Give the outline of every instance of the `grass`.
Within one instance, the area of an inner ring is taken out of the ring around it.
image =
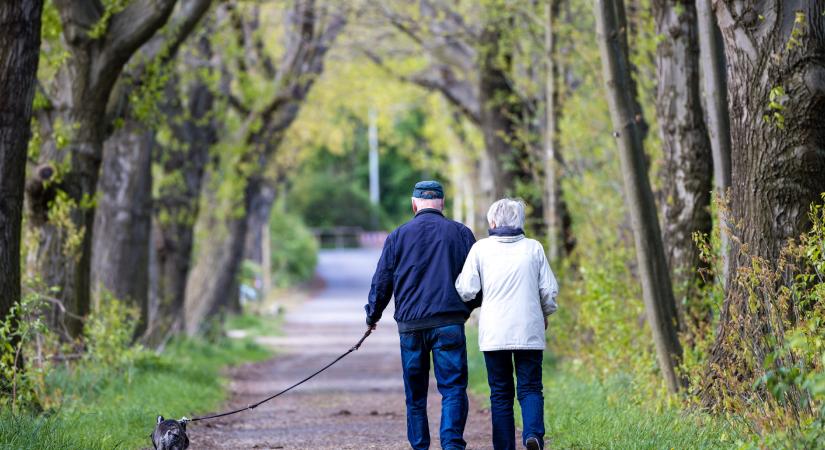
[[[544,372],[545,425],[549,448],[560,449],[714,449],[735,448],[738,434],[722,420],[698,413],[689,413],[674,407],[661,410],[634,402],[633,387],[626,377],[614,377],[604,383],[590,377],[581,377],[546,354]],[[483,355],[478,351],[476,333],[468,328],[468,364],[470,371],[470,390],[479,395],[489,398]],[[516,404],[516,418],[521,415]]]
[[[220,372],[225,366],[263,359],[271,355],[268,351],[249,341],[224,340],[216,345],[199,341],[182,340],[169,345],[162,356],[146,351],[140,353],[131,365],[119,369],[88,367],[54,370],[48,376],[49,391],[55,396],[62,397],[61,407],[39,415],[33,414],[14,415],[7,411],[0,412],[0,449],[79,449],[152,448],[148,437],[154,426],[157,414],[172,419],[212,411],[219,407],[226,398],[225,381]]]
[[[274,316],[261,315],[249,313],[238,314],[227,318],[225,329],[230,330],[243,330],[249,337],[272,336],[282,336],[281,327],[284,316],[281,314]]]

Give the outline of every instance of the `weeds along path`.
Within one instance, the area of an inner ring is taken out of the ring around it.
[[[189,424],[192,448],[252,449],[407,449],[405,407],[397,329],[389,309],[377,329],[359,350],[311,381],[255,410],[216,420]],[[336,250],[321,252],[318,271],[325,284],[325,288],[286,315],[281,336],[258,339],[263,343],[272,346],[278,353],[274,359],[236,368],[231,375],[231,398],[226,408],[241,407],[279,391],[318,369],[346,350],[358,340],[365,329],[363,306],[368,293],[371,276],[380,253],[375,250]],[[470,449],[491,449],[489,412],[482,410],[480,400],[471,398],[470,411],[465,438]],[[438,426],[440,418],[440,398],[431,375],[429,405],[432,448],[438,448]]]

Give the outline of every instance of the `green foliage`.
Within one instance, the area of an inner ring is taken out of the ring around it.
[[[771,89],[769,94],[768,113],[763,116],[763,120],[768,123],[770,123],[783,130],[785,126],[785,119],[783,111],[785,110],[785,105],[789,98],[786,94],[784,88],[781,86],[776,86]]]
[[[319,245],[313,233],[308,229],[299,216],[276,205],[270,220],[271,265],[274,285],[281,287],[287,287],[311,280],[315,270]]]
[[[371,207],[368,195],[364,191],[365,187],[354,184],[351,178],[343,175],[329,174],[325,176],[319,173],[314,176],[302,176],[296,178],[289,193],[287,202],[290,210],[303,218],[308,226],[320,228],[331,228],[337,226],[350,226],[370,228],[372,223],[370,218],[378,213]]]
[[[133,339],[140,319],[140,310],[116,299],[109,291],[103,289],[99,303],[84,323],[83,331],[85,340],[86,351],[84,355],[84,362],[91,367],[100,367],[113,368],[125,366],[131,364],[144,349],[138,345],[132,346]]]
[[[815,203],[810,210],[811,230],[800,237],[799,241],[789,243],[775,266],[752,258],[751,265],[743,272],[748,275],[739,280],[755,295],[769,293],[770,323],[775,330],[766,343],[772,350],[756,368],[751,388],[758,391],[765,389],[770,395],[770,400],[749,414],[755,426],[770,432],[745,445],[750,448],[822,448],[825,444],[825,205]],[[746,411],[755,409],[748,404]]]
[[[803,45],[801,39],[808,33],[808,25],[806,16],[803,11],[796,11],[795,16],[794,25],[791,31],[791,34],[786,44],[786,50],[792,50]]]
[[[298,173],[291,177],[293,181],[287,201],[291,212],[298,213],[310,227],[327,228],[338,226],[350,226],[368,229],[391,229],[408,220],[411,214],[410,199],[412,187],[417,181],[429,178],[439,178],[442,174],[427,167],[427,163],[433,163],[436,159],[427,147],[424,136],[427,119],[422,110],[414,109],[398,116],[390,129],[379,131],[379,177],[381,197],[378,210],[371,205],[368,190],[369,185],[367,131],[367,125],[355,116],[348,116],[349,124],[356,129],[344,145],[344,152],[339,154],[327,147],[318,148],[314,159],[305,162]]]
[[[0,394],[0,408],[10,408],[11,411],[38,406],[37,391],[37,383],[43,374],[42,368],[38,368],[29,362],[26,357],[25,348],[35,336],[47,332],[46,327],[43,321],[43,299],[37,294],[25,294],[18,304],[12,306],[10,313],[0,323]]]
[[[88,35],[93,39],[99,39],[104,36],[108,28],[111,18],[116,14],[124,10],[132,0],[103,0],[102,2],[104,9],[103,13],[97,23],[94,24],[88,32]]]
[[[282,336],[281,327],[284,318],[283,314],[274,315],[266,315],[246,312],[246,313],[237,315],[229,316],[225,323],[226,330],[243,330],[247,337],[274,336]]]
[[[825,440],[825,310],[825,206],[814,203],[809,214],[811,228],[796,241],[789,242],[774,262],[750,254],[747,248],[739,243],[736,233],[738,225],[727,231],[742,263],[733,277],[727,305],[728,318],[738,324],[736,331],[728,334],[720,343],[726,354],[736,359],[737,373],[719,372],[721,389],[711,386],[711,393],[727,413],[742,417],[753,433],[738,444],[741,448],[820,448]],[[705,337],[686,348],[684,369],[690,380],[690,392],[707,392],[708,350],[714,338],[711,331],[716,328],[713,321],[703,327]],[[714,317],[720,312],[725,294],[718,284],[709,284],[706,288]],[[712,272],[719,262],[709,257],[716,243],[708,244],[707,239],[697,239]],[[717,202],[724,217],[729,214],[723,202]]]

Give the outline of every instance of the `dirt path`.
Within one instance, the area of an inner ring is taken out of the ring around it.
[[[386,311],[385,318],[360,350],[301,387],[253,411],[201,424],[190,424],[191,448],[326,449],[408,449],[403,388],[397,330],[392,319],[392,311]],[[271,360],[234,369],[231,386],[232,398],[227,407],[241,407],[280,390],[318,369],[351,346],[365,330],[363,307],[369,287],[370,276],[379,255],[375,250],[341,250],[321,252],[318,271],[327,286],[311,299],[286,315],[282,337],[264,338],[262,342],[275,348],[279,355]],[[480,402],[471,398],[469,418],[465,435],[470,450],[491,448],[489,412],[481,409]],[[440,396],[431,380],[429,403],[432,448],[439,448],[438,429],[440,414]]]

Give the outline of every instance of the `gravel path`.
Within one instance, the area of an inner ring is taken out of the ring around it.
[[[362,348],[319,376],[289,393],[252,411],[217,420],[188,425],[192,448],[319,449],[408,449],[403,387],[397,329],[392,319],[392,311],[387,311],[376,332],[369,337]],[[323,366],[354,344],[365,331],[363,307],[369,288],[369,281],[379,255],[376,250],[338,250],[321,252],[318,271],[325,284],[325,288],[286,315],[281,337],[260,338],[261,343],[274,347],[279,354],[271,360],[233,369],[231,388],[232,397],[227,407],[241,407],[279,391]],[[469,449],[491,449],[489,412],[482,410],[479,400],[471,398],[469,418],[465,434]],[[440,398],[431,375],[430,400],[430,426],[433,448],[438,448],[438,426],[440,414]]]

